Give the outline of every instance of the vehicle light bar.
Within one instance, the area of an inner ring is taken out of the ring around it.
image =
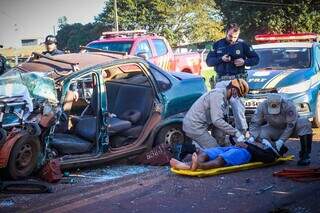
[[[120,36],[135,35],[142,35],[146,34],[146,30],[135,30],[131,31],[120,31],[106,32],[102,32],[102,36],[105,37],[113,37]]]
[[[293,33],[291,34],[265,34],[257,35],[255,36],[255,40],[258,42],[270,42],[275,41],[273,42],[282,41],[319,41],[319,35],[315,33]]]

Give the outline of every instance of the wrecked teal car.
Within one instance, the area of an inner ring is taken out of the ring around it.
[[[59,55],[52,57],[35,54],[38,58],[23,64],[15,68],[21,75],[30,74],[50,79],[54,82],[54,89],[50,89],[46,86],[25,83],[34,106],[41,105],[37,110],[39,118],[38,122],[42,130],[40,135],[33,135],[25,131],[21,131],[11,135],[0,149],[0,168],[6,168],[10,176],[16,179],[26,177],[50,159],[59,158],[62,169],[67,168],[89,166],[95,164],[100,164],[119,159],[133,159],[151,150],[155,146],[163,143],[170,145],[183,144],[187,141],[181,126],[184,115],[191,106],[206,90],[204,80],[201,76],[184,73],[169,73],[141,58],[129,56],[119,53],[95,52]],[[57,102],[48,99],[53,94],[57,96]],[[46,95],[35,95],[43,91]],[[46,97],[45,101],[35,97]],[[3,155],[5,152],[10,154]]]

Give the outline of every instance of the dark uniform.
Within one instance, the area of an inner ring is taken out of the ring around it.
[[[242,40],[238,39],[233,45],[224,38],[214,43],[212,52],[211,50],[207,57],[206,62],[208,66],[214,66],[217,75],[215,79],[211,79],[211,88],[218,87],[224,87],[228,85],[231,80],[240,78],[246,80],[247,74],[245,70],[245,66],[253,66],[259,63],[259,57],[255,51],[246,43]],[[245,116],[245,108],[242,100],[238,98],[234,98],[230,100],[232,108],[236,128],[240,131],[244,133],[248,127]],[[235,60],[241,58],[245,61],[243,66],[236,66],[234,63]],[[221,59],[225,54],[231,57],[231,61],[225,62]]]
[[[8,64],[7,65],[7,61],[5,57],[1,55],[0,56],[0,75],[2,75],[6,70],[6,69],[10,68]]]
[[[52,56],[57,55],[64,54],[64,52],[60,50],[56,49],[52,51],[51,52],[47,51],[42,52],[43,55],[47,55]]]
[[[45,44],[48,45],[55,44],[55,46],[54,50],[50,51],[46,51],[42,52],[43,55],[52,56],[62,54],[64,54],[64,52],[56,48],[57,42],[57,41],[56,37],[52,35],[48,35],[45,40]],[[47,47],[48,49],[48,46]]]
[[[232,80],[234,75],[234,78],[242,78],[246,79],[246,75],[245,66],[252,66],[257,65],[259,61],[259,57],[255,51],[246,43],[242,39],[238,39],[235,44],[231,44],[224,38],[214,43],[212,52],[211,50],[207,57],[206,62],[208,66],[214,66],[215,70],[218,75],[218,79],[224,76],[230,76],[230,79],[220,79],[223,80]],[[238,67],[234,65],[234,60],[239,58],[243,58],[245,62],[243,66]],[[225,62],[221,59],[224,55],[228,55],[232,58],[230,62]]]

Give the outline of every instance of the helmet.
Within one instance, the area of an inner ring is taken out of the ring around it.
[[[56,37],[52,35],[48,35],[45,39],[45,44],[48,44],[57,43]]]
[[[249,92],[249,86],[245,80],[241,79],[234,79],[230,82],[230,86],[238,89],[239,93],[239,96],[243,97],[244,96]]]

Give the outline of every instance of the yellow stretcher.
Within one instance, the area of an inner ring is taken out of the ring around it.
[[[287,161],[293,160],[294,156],[293,155],[289,155],[289,156],[279,158],[274,162],[266,164],[261,162],[254,162],[241,165],[224,167],[211,169],[207,170],[198,170],[194,171],[186,170],[179,170],[172,168],[171,169],[172,172],[177,174],[189,176],[195,176],[200,177],[211,176],[228,173],[258,168],[270,166],[278,164]]]

